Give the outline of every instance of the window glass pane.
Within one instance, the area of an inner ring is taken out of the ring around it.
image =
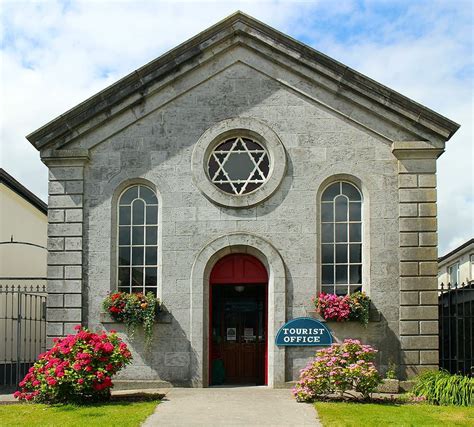
[[[151,206],[147,205],[146,208],[146,224],[151,224],[155,225],[157,224],[158,216],[158,206]]]
[[[348,287],[346,286],[340,286],[340,285],[335,287],[335,294],[339,296],[343,296],[347,295],[348,291]]]
[[[350,293],[360,292],[362,291],[362,287],[361,285],[357,285],[353,286],[351,284],[350,289]]]
[[[155,288],[155,292],[156,292],[157,280],[157,271],[156,267],[154,268],[146,268],[145,271],[145,286],[148,287]]]
[[[139,225],[144,224],[144,202],[141,200],[135,200],[132,205],[132,221],[133,225]]]
[[[133,267],[132,270],[132,287],[140,286],[141,287],[137,290],[142,292],[143,278],[143,270],[145,270],[141,267]]]
[[[157,204],[157,200],[156,196],[153,191],[148,188],[144,186],[140,186],[140,192],[139,197],[144,200],[147,204]]]
[[[339,193],[340,195],[340,183],[338,182],[329,186],[323,193],[322,197],[322,201],[332,201]]]
[[[119,227],[119,245],[130,245],[130,227]]]
[[[348,261],[348,254],[347,256],[348,245],[344,244],[337,244],[336,247],[336,263],[347,263]]]
[[[142,226],[134,226],[136,227],[132,227],[132,244],[135,245],[143,245],[144,243],[144,227]]]
[[[118,286],[121,287],[126,287],[128,292],[128,288],[130,283],[130,268],[126,267],[124,268],[122,267],[118,269]]]
[[[323,244],[322,247],[322,263],[333,263],[334,261],[334,245],[332,244]]]
[[[346,223],[342,223],[344,224],[337,224],[335,225],[336,229],[336,242],[347,242],[347,228],[348,228]]]
[[[120,205],[128,205],[132,203],[132,201],[138,197],[138,186],[134,186],[126,190],[123,194],[120,199]]]
[[[321,221],[324,222],[332,222],[334,221],[333,208],[333,203],[322,203],[321,206]]]
[[[119,249],[119,265],[130,265],[130,247],[122,247],[120,248]]]
[[[332,224],[322,224],[321,228],[322,234],[322,242],[333,242],[334,240],[334,225]]]
[[[359,202],[352,202],[350,203],[349,204],[349,220],[352,221],[361,221],[361,203]]]
[[[334,268],[331,264],[330,266],[323,265],[322,268],[322,284],[333,284],[334,282]]]
[[[350,201],[360,201],[361,197],[359,191],[351,184],[344,182],[342,184],[342,193],[348,197]]]
[[[144,258],[143,253],[144,255],[144,248],[142,247],[133,247],[132,250],[132,265],[136,266],[139,265],[143,265]]]
[[[352,242],[361,242],[361,224],[359,223],[355,223],[357,224],[350,224],[349,227],[349,240]]]
[[[335,200],[335,221],[347,221],[347,215],[348,203],[346,197],[340,196],[338,196]]]
[[[156,246],[149,246],[151,247],[146,247],[146,253],[145,264],[148,265],[156,265],[157,263],[157,250]]]
[[[346,265],[337,265],[336,268],[336,284],[347,284],[348,282],[348,266]],[[347,288],[346,291],[347,293]]]
[[[322,292],[331,294],[334,293],[334,286],[332,285],[329,286],[325,285],[327,286],[322,286]]]
[[[128,206],[123,206],[119,208],[119,225],[130,225],[131,223],[131,208]]]
[[[351,265],[350,268],[350,283],[353,284],[361,284],[362,282],[362,266],[360,265]]]
[[[146,227],[146,244],[149,245],[156,245],[157,243],[157,232],[158,228],[156,227],[148,227],[150,226]]]
[[[270,170],[269,158],[265,149],[258,142],[245,138],[238,137],[230,139],[216,147],[209,157],[208,164],[208,174],[211,182],[223,191],[233,194],[245,194],[255,190],[265,182]]]
[[[351,244],[350,247],[350,262],[353,263],[360,263],[361,261],[361,244]]]

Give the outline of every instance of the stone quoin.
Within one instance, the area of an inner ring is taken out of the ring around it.
[[[49,169],[49,209],[54,211],[48,227],[48,289],[47,324],[48,346],[53,338],[68,335],[79,322],[94,330],[116,329],[127,339],[124,325],[110,323],[102,311],[102,301],[110,291],[153,292],[162,300],[166,314],[155,326],[153,346],[147,353],[140,332],[129,342],[135,361],[121,373],[121,380],[146,380],[198,387],[222,383],[249,383],[281,387],[296,379],[318,346],[277,346],[276,335],[285,323],[315,311],[311,298],[320,291],[342,294],[363,290],[373,301],[368,328],[354,322],[326,322],[335,341],[353,337],[376,347],[382,372],[391,362],[399,366],[402,378],[438,365],[438,333],[437,282],[435,266],[437,258],[436,161],[459,125],[313,49],[244,14],[239,11],[115,83],[27,136]],[[292,335],[290,326],[285,336],[318,337],[314,330]]]

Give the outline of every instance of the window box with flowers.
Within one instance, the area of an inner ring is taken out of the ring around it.
[[[317,297],[313,298],[313,302],[316,309],[316,313],[323,319],[327,321],[335,321],[339,322],[352,321],[357,321],[365,326],[369,323],[370,309],[370,298],[363,292],[358,292],[341,296],[334,294],[330,294],[322,292]]]
[[[108,295],[103,302],[103,308],[106,312],[101,314],[101,319],[102,323],[113,323],[117,322],[126,324],[129,337],[133,339],[135,331],[138,326],[142,326],[145,334],[145,346],[148,348],[152,344],[154,323],[170,323],[163,311],[160,301],[152,292],[146,294],[140,293],[115,292]]]

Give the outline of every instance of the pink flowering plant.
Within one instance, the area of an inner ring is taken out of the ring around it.
[[[312,299],[317,311],[325,320],[334,320],[340,322],[351,320],[359,321],[359,322],[367,326],[369,320],[370,298],[363,292],[356,292],[349,295],[339,296],[334,294],[330,294],[322,292],[317,297]]]
[[[38,360],[19,384],[20,389],[13,394],[18,400],[50,403],[96,401],[104,400],[110,397],[110,391],[113,386],[111,377],[127,364],[131,362],[132,356],[125,343],[119,338],[115,332],[98,334],[89,331],[77,325],[75,335],[69,335],[62,339],[55,339],[55,344],[51,349],[40,355]]]
[[[350,391],[360,392],[364,399],[369,398],[371,394],[382,381],[382,378],[375,367],[374,362],[377,350],[370,346],[361,344],[358,340],[347,339],[341,344],[334,344],[317,352],[315,357],[305,368],[300,371],[300,377],[292,391],[297,401],[312,401],[330,394],[339,394],[340,397],[351,396]]]

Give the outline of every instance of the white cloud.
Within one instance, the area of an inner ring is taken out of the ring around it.
[[[362,8],[358,2],[349,0],[337,2],[285,2],[281,1],[253,2],[224,2],[92,1],[1,2],[2,13],[0,118],[1,122],[1,156],[4,167],[34,192],[46,199],[47,175],[36,151],[26,140],[24,136],[113,82],[238,9],[304,41],[327,54],[462,124],[462,128],[447,145],[447,151],[439,160],[439,211],[441,252],[445,252],[459,242],[473,236],[472,115],[472,75],[467,71],[472,64],[472,40],[470,29],[472,10],[466,1],[451,2],[452,8],[444,2],[391,2],[367,1]]]

